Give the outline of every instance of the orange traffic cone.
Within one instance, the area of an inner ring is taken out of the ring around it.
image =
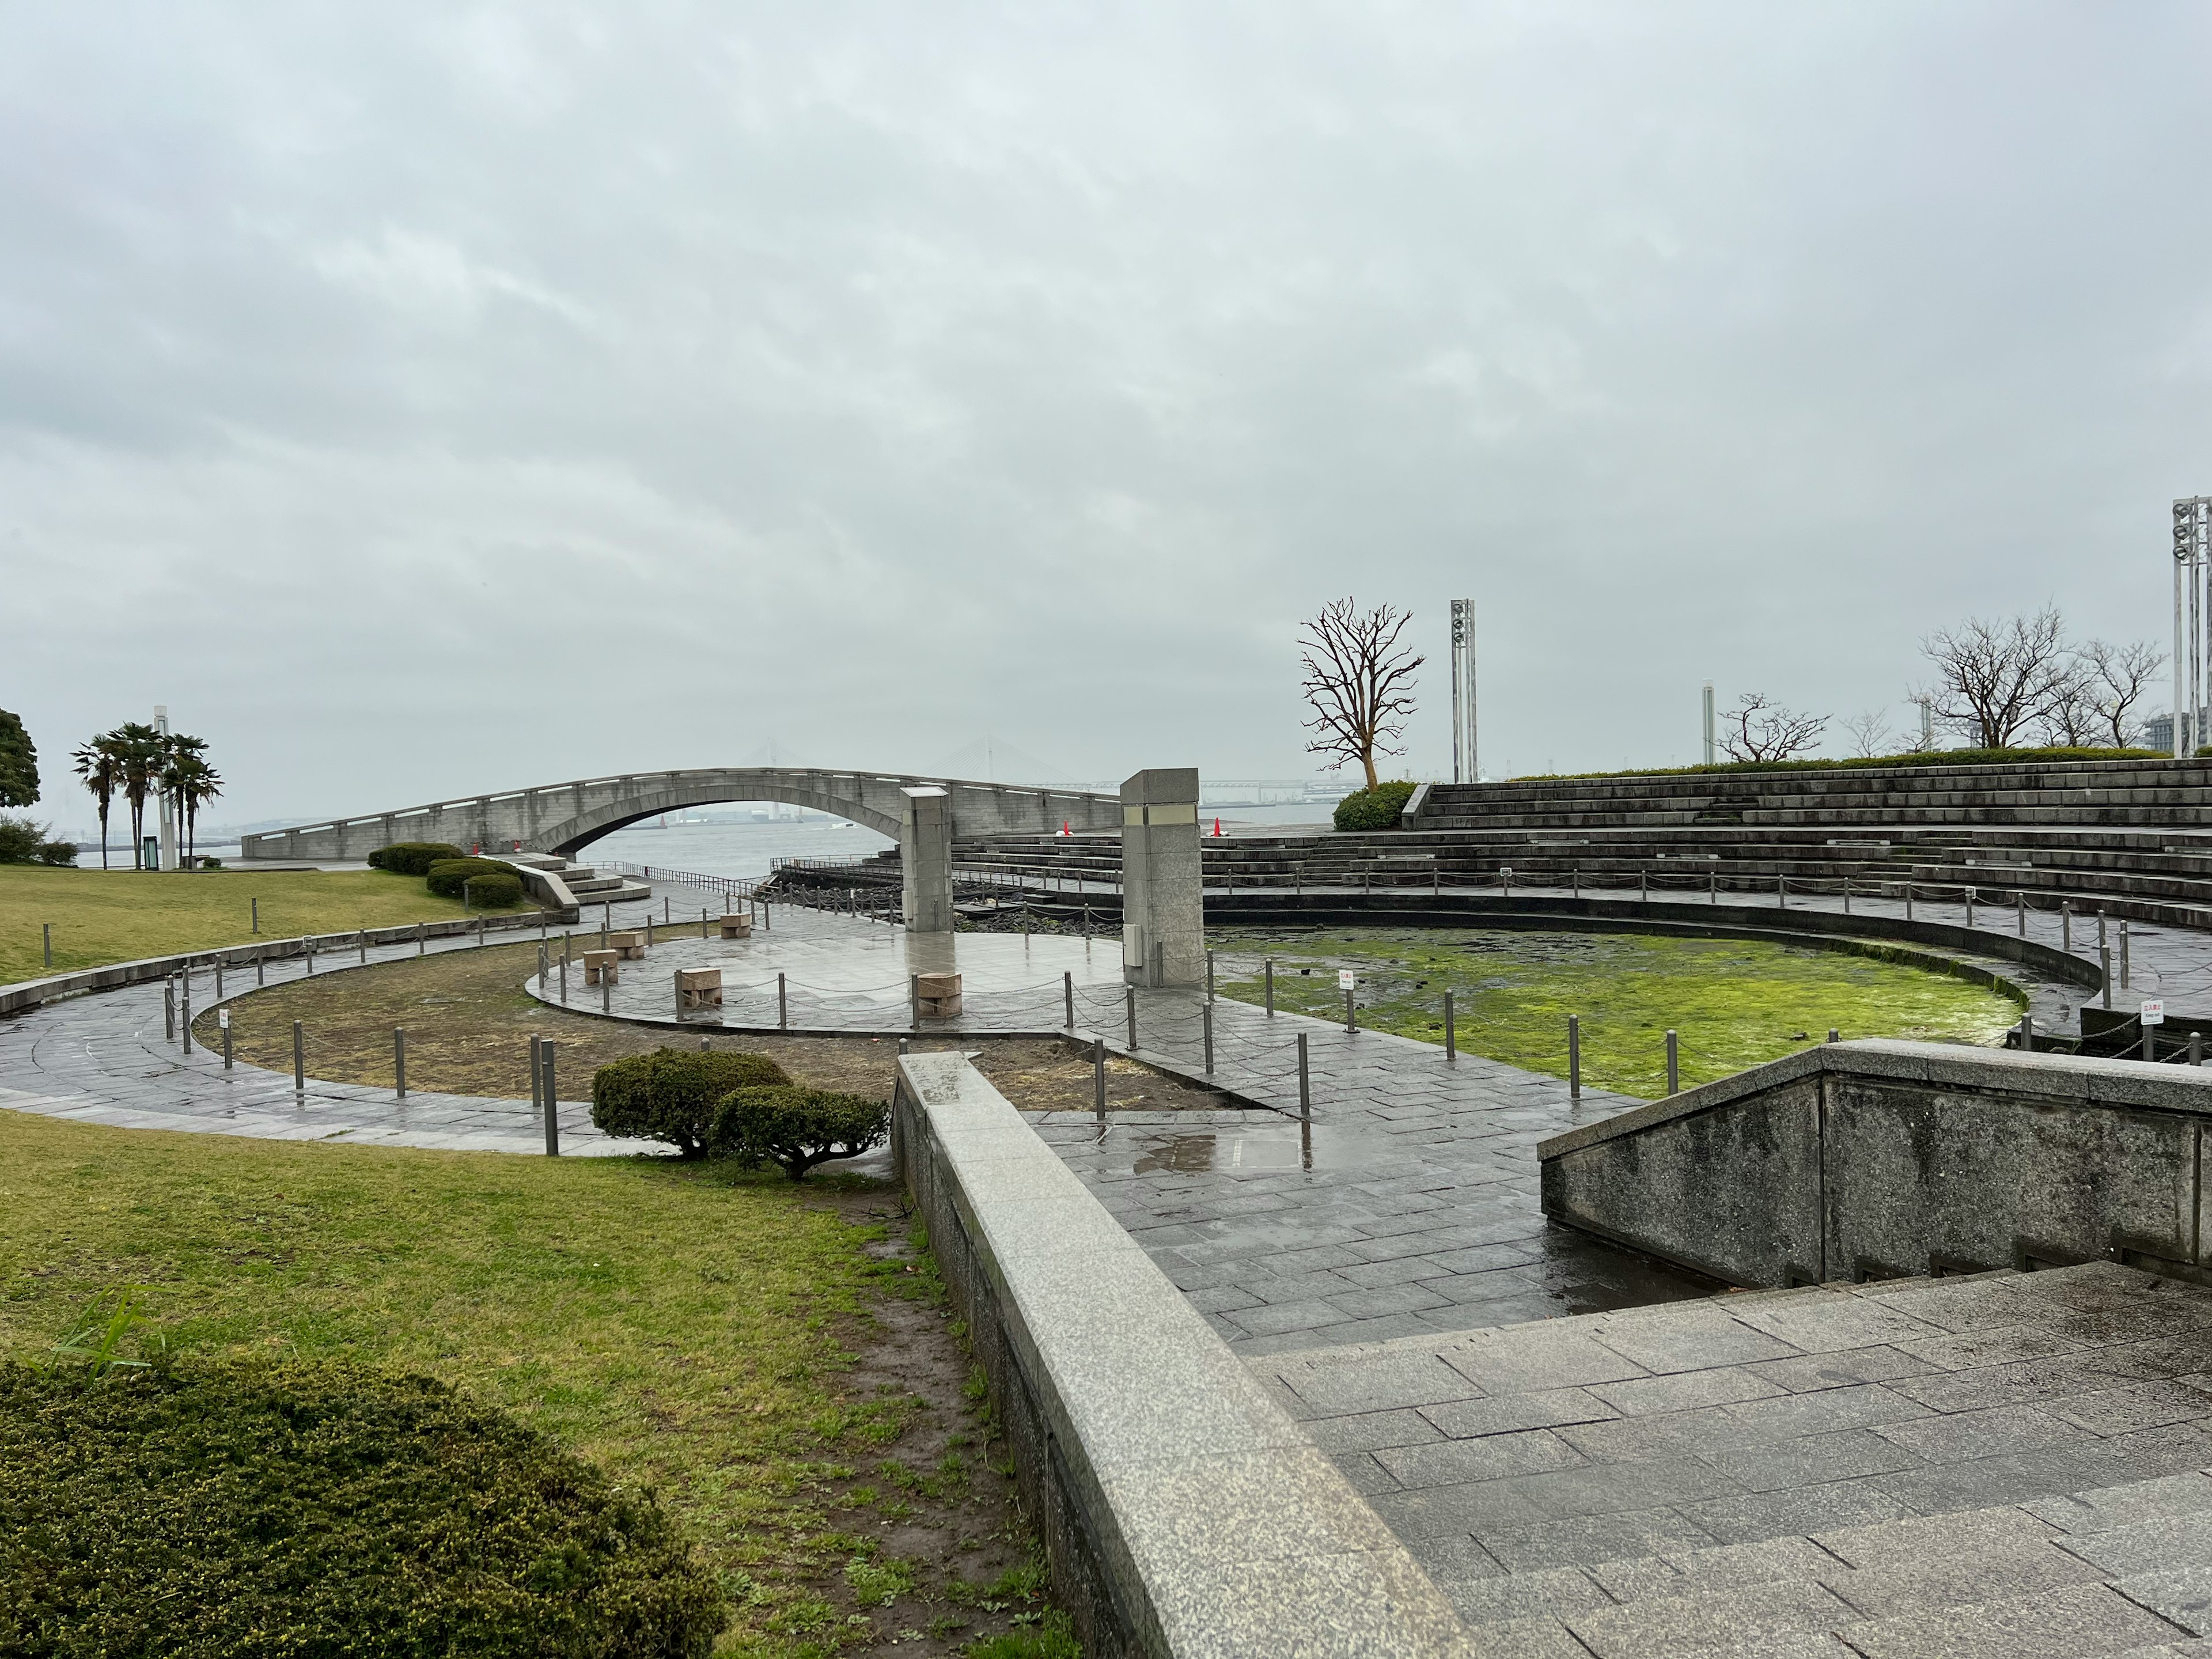
[[[1217,817],[1215,820],[1212,834],[1217,838],[1223,836],[1220,819]]]

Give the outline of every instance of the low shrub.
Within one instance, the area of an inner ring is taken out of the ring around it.
[[[221,870],[223,866],[222,860],[217,857],[203,855],[198,860],[200,867],[204,870]]]
[[[855,1158],[882,1144],[889,1133],[890,1109],[886,1104],[855,1096],[786,1085],[738,1088],[720,1103],[713,1121],[708,1146],[715,1153],[735,1158],[750,1168],[769,1160],[780,1164],[793,1182],[801,1180],[813,1165],[827,1160]]]
[[[705,1156],[720,1103],[733,1091],[753,1086],[788,1085],[790,1079],[776,1063],[763,1054],[737,1052],[696,1052],[662,1048],[650,1054],[628,1057],[599,1067],[592,1079],[592,1123],[604,1133],[617,1137],[653,1139],[675,1146],[687,1159]]]
[[[488,873],[466,878],[461,894],[475,908],[495,908],[518,904],[521,902],[524,890],[520,878],[510,872]]]
[[[26,814],[0,814],[0,864],[43,863],[51,866],[74,865],[78,853],[73,843],[52,838],[51,826],[38,823]]]
[[[428,889],[434,896],[461,898],[464,882],[482,877],[514,875],[510,867],[493,860],[471,857],[441,859],[430,865],[426,873]]]
[[[460,859],[467,856],[463,848],[446,843],[403,842],[376,849],[369,854],[367,860],[370,866],[418,878],[426,876],[434,862]]]
[[[601,1472],[506,1414],[430,1380],[346,1364],[183,1362],[167,1370],[116,1373],[94,1384],[82,1368],[48,1371],[0,1364],[0,1652],[37,1659],[156,1653],[184,1659],[258,1659],[339,1652],[411,1659],[462,1653],[489,1659],[704,1659],[726,1619],[720,1592],[650,1494],[611,1487]]]
[[[1409,780],[1380,781],[1371,789],[1361,789],[1346,797],[1334,809],[1334,825],[1340,831],[1390,830],[1399,828],[1403,810],[1417,786]]]

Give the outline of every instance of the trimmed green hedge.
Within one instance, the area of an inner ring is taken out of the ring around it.
[[[811,1167],[826,1160],[855,1158],[882,1144],[889,1133],[889,1105],[848,1094],[787,1085],[743,1087],[728,1095],[715,1112],[709,1142],[711,1151],[737,1158],[750,1168],[769,1160],[780,1164],[793,1182],[802,1180]]]
[[[461,895],[476,908],[495,908],[520,903],[524,890],[520,878],[510,872],[501,872],[489,874],[479,873],[467,879]]]
[[[2165,751],[2136,749],[2054,747],[1923,750],[1887,757],[1729,763],[1670,768],[1640,768],[1580,774],[1528,775],[1510,780],[1514,782],[1684,775],[1813,771],[1875,768],[1907,768],[2078,762],[2172,760]]]
[[[592,1120],[595,1127],[611,1136],[657,1139],[677,1146],[685,1158],[705,1156],[720,1103],[734,1091],[754,1086],[789,1085],[790,1079],[776,1063],[763,1054],[738,1052],[699,1052],[662,1048],[650,1054],[628,1057],[599,1067],[593,1076]]]
[[[380,1659],[704,1659],[726,1620],[721,1594],[649,1492],[611,1487],[600,1471],[495,1408],[470,1401],[437,1382],[343,1364],[209,1363],[90,1383],[86,1375],[0,1364],[0,1653],[38,1659],[161,1654],[166,1659],[296,1659],[324,1655]]]
[[[440,860],[428,866],[426,884],[430,893],[438,896],[458,899],[462,896],[463,883],[472,878],[494,876],[513,876],[513,869],[503,864],[481,858],[465,857]]]
[[[1401,814],[1417,786],[1409,780],[1380,781],[1371,789],[1361,789],[1346,797],[1334,809],[1334,825],[1340,831],[1392,830],[1400,826]]]
[[[370,866],[415,877],[425,877],[434,862],[461,859],[468,856],[461,848],[445,843],[403,842],[373,850],[367,858]]]

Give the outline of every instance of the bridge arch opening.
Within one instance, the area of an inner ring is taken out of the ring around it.
[[[779,859],[847,860],[868,858],[897,845],[896,824],[887,832],[871,821],[876,815],[848,811],[852,803],[820,804],[803,799],[706,793],[679,805],[655,805],[610,816],[606,822],[567,836],[548,849],[588,864],[595,854],[599,860],[722,877],[753,878],[767,876]]]

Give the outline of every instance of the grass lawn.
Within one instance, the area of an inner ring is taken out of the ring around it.
[[[1279,1008],[1340,1021],[1345,1006],[1336,973],[1349,968],[1359,975],[1356,994],[1362,1025],[1441,1044],[1443,992],[1455,993],[1456,1041],[1461,1049],[1541,1073],[1566,1076],[1566,1017],[1580,1016],[1582,1074],[1588,1086],[1652,1099],[1665,1094],[1664,1030],[1677,1029],[1682,1086],[1689,1087],[1775,1059],[1839,1030],[1843,1035],[1993,1043],[2021,1012],[2009,998],[1963,980],[1874,957],[1760,942],[1607,933],[1534,933],[1470,928],[1224,932],[1214,935],[1218,994],[1256,1004],[1262,1000],[1262,960],[1273,957]]]
[[[455,918],[465,914],[463,904],[428,895],[422,878],[384,872],[107,872],[0,865],[0,984],[42,975],[42,924],[53,924],[54,972],[63,972],[137,958],[246,943],[252,939],[252,901],[259,899],[261,938],[282,938]]]
[[[534,941],[374,964],[269,988],[232,1004],[234,1049],[240,1061],[289,1073],[292,1021],[303,1024],[308,1070],[316,1079],[383,1087],[393,1085],[393,1028],[407,1030],[409,1082],[415,1089],[521,1099],[531,1097],[527,1048],[532,1032],[556,1041],[556,1078],[564,1099],[586,1098],[591,1072],[611,1060],[666,1045],[696,1046],[696,1033],[617,1022],[541,1005],[520,988],[537,963]],[[914,1039],[915,1048],[981,1048],[978,1066],[1024,1110],[1090,1110],[1093,1102],[1091,1061],[1068,1044],[1049,1040],[988,1042],[949,1037]],[[898,1042],[894,1039],[748,1036],[712,1038],[715,1044],[767,1054],[812,1085],[885,1099],[892,1085]],[[1109,1110],[1211,1109],[1218,1097],[1116,1057],[1108,1061]],[[221,1040],[211,1009],[194,1021],[198,1041],[219,1049]]]
[[[27,1359],[46,1349],[99,1290],[123,1283],[149,1286],[149,1311],[185,1354],[344,1356],[428,1374],[502,1405],[627,1482],[649,1486],[686,1526],[737,1609],[719,1653],[786,1656],[842,1653],[955,1654],[980,1637],[1017,1637],[1008,1653],[1068,1653],[1034,1641],[1038,1584],[969,1375],[926,1255],[915,1255],[886,1187],[848,1179],[793,1185],[781,1175],[655,1159],[565,1160],[273,1142],[108,1129],[0,1112],[0,1353]]]

